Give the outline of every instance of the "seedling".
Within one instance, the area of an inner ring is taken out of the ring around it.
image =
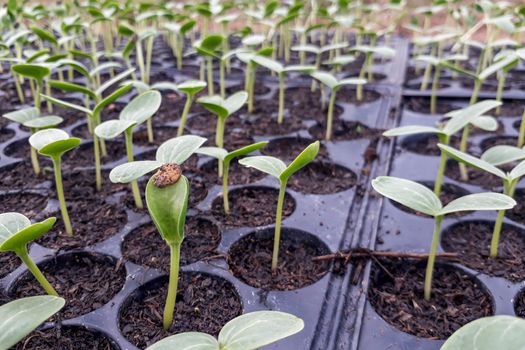
[[[438,196],[426,187],[416,182],[399,178],[387,176],[380,176],[372,181],[372,187],[379,193],[384,196],[409,208],[428,215],[434,217],[434,231],[425,274],[424,293],[425,300],[430,300],[431,295],[432,277],[439,240],[442,221],[445,215],[465,211],[476,211],[501,210],[510,209],[516,205],[516,202],[509,196],[502,194],[489,192],[472,194],[455,199],[445,206],[443,206]]]
[[[31,258],[28,251],[28,244],[45,234],[52,228],[56,221],[54,216],[43,221],[32,224],[30,220],[25,216],[19,213],[11,212],[0,214],[0,251],[12,251],[20,258],[42,287],[48,295],[58,296],[58,294],[42,273],[38,267]]]
[[[182,136],[189,112],[194,99],[195,95],[201,91],[205,88],[207,84],[203,81],[194,80],[190,80],[184,82],[177,85],[176,88],[186,94],[186,100],[183,111],[180,121],[177,133],[177,136]]]
[[[194,153],[207,139],[191,135],[187,135],[167,140],[157,149],[155,161],[136,161],[119,165],[110,172],[110,180],[115,183],[129,183],[154,170],[161,169],[149,179],[146,189],[146,203],[151,217],[162,237],[170,247],[171,260],[168,293],[164,310],[163,326],[167,330],[172,324],[177,291],[181,245],[184,238],[184,231],[189,193],[189,182],[182,172],[180,165]]]
[[[495,166],[511,162],[516,160],[525,159],[525,151],[511,146],[496,146],[488,150],[482,155],[481,159],[470,155],[445,145],[438,144],[438,147],[450,157],[469,166],[485,171],[502,179],[503,183],[503,193],[512,198],[519,180],[525,175],[525,161],[522,161],[509,172],[504,172]],[[495,224],[491,242],[490,253],[490,258],[496,258],[498,253],[498,249],[503,221],[505,214],[505,210],[499,210]]]
[[[102,123],[95,128],[95,134],[102,139],[112,139],[124,133],[125,139],[127,158],[128,162],[133,162],[133,132],[136,127],[152,117],[156,113],[160,106],[162,97],[158,91],[149,90],[135,97],[121,112],[118,120],[110,120]],[[137,181],[131,181],[132,192],[137,208],[144,208]]]
[[[58,129],[51,128],[36,132],[28,139],[31,146],[37,150],[39,154],[50,157],[52,160],[54,168],[55,179],[55,183],[60,204],[61,212],[67,234],[72,235],[73,232],[67,209],[62,182],[61,167],[61,158],[64,153],[77,147],[81,141],[79,138],[71,138],[65,131]]]
[[[454,111],[447,114],[451,119],[447,122],[437,127],[422,126],[414,125],[404,126],[391,129],[383,133],[383,136],[390,137],[404,136],[420,134],[436,134],[442,144],[448,145],[452,136],[464,128],[467,124],[476,124],[483,127],[487,119],[482,115],[501,104],[501,102],[490,100],[485,100],[460,110]],[[439,166],[436,176],[434,192],[438,197],[441,192],[441,188],[447,160],[447,155],[442,151]]]
[[[18,123],[25,127],[30,128],[32,135],[39,130],[57,126],[63,121],[63,118],[56,116],[40,116],[40,110],[35,107],[30,107],[4,114],[3,117],[10,120]],[[40,168],[38,159],[35,148],[31,147],[31,160],[34,171],[36,175],[40,175]]]
[[[32,87],[34,103],[34,105],[40,112],[41,106],[41,98],[40,94],[42,93],[44,80],[51,72],[50,68],[44,65],[40,64],[14,64],[11,68],[14,72],[24,77],[30,78],[32,82],[36,82],[36,87]]]
[[[253,156],[240,159],[239,163],[248,167],[254,168],[277,178],[280,182],[280,186],[276,216],[276,222],[274,238],[274,243],[272,259],[272,271],[276,272],[278,264],[279,249],[281,229],[282,213],[287,184],[290,177],[295,173],[315,159],[319,151],[320,143],[317,141],[308,146],[293,160],[291,164],[287,166],[284,162],[277,158],[269,156]]]
[[[373,60],[375,55],[379,55],[384,58],[390,58],[395,56],[395,51],[391,48],[384,46],[376,46],[358,45],[351,48],[349,52],[359,52],[365,54],[365,60],[359,74],[359,79],[365,79],[365,74],[367,80],[371,82],[374,80],[373,73]],[[362,85],[358,85],[357,90],[357,100],[360,101],[362,100]]]
[[[228,193],[228,177],[230,164],[233,159],[243,156],[247,155],[267,145],[269,141],[264,141],[256,143],[238,149],[230,152],[222,148],[216,147],[202,147],[195,152],[197,153],[207,155],[216,158],[218,161],[223,163],[223,173],[222,177],[223,191],[223,205],[225,213],[229,215],[230,211]]]
[[[525,342],[525,320],[519,317],[504,315],[498,315],[496,316],[486,317],[475,320],[463,326],[453,333],[443,345],[440,350],[449,350],[468,349],[487,350],[494,349],[495,346],[510,350],[519,350]]]
[[[4,305],[0,306],[0,334],[0,349],[5,350],[10,349],[32,332],[49,318],[55,314],[63,308],[65,304],[65,299],[55,296],[47,295],[45,296],[37,296],[22,298],[8,303]]]
[[[336,98],[337,93],[340,88],[346,85],[361,85],[367,82],[365,79],[355,78],[349,78],[343,79],[338,81],[333,75],[327,72],[318,71],[310,74],[311,76],[321,82],[329,88],[331,92],[330,97],[328,108],[327,121],[327,126],[325,140],[330,141],[332,136],[333,118],[333,114]]]
[[[206,96],[200,98],[196,101],[209,111],[217,115],[217,121],[215,141],[217,146],[224,149],[224,131],[227,118],[240,109],[247,101],[248,95],[244,90],[231,95],[228,99],[224,99],[219,96]],[[221,177],[223,172],[222,167],[222,162],[219,162],[219,168],[218,173]]]
[[[189,332],[177,334],[166,338],[150,346],[145,350],[170,350],[174,349],[187,350],[191,349],[214,350],[255,350],[290,336],[299,332],[304,328],[304,324],[303,320],[293,315],[287,313],[276,311],[256,311],[239,316],[228,322],[221,330],[217,339],[209,334],[197,332]]]
[[[213,58],[220,58],[220,55],[216,52],[221,46],[224,38],[220,35],[209,35],[195,43],[193,46],[196,51],[206,59],[207,65],[207,76],[208,92],[210,96],[214,95],[213,69]]]
[[[182,24],[174,23],[170,22],[164,24],[164,28],[168,33],[168,41],[173,51],[175,58],[176,56],[177,68],[179,71],[182,67],[184,40],[186,34],[196,25],[196,21],[191,19]]]
[[[279,103],[278,120],[278,124],[282,124],[284,116],[284,103],[285,101],[284,97],[285,89],[285,77],[288,72],[300,72],[311,73],[315,71],[315,66],[299,66],[293,65],[285,67],[280,63],[272,59],[262,56],[255,56],[252,60],[259,65],[264,67],[278,74],[279,80]]]

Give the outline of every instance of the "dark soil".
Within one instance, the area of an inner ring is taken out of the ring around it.
[[[309,119],[322,120],[326,118],[328,107],[328,103],[323,107],[321,100],[321,95],[319,87],[312,93],[310,87],[293,87],[285,90],[285,110],[289,110],[288,111],[284,118],[290,117],[296,119],[301,119],[305,120]],[[276,93],[271,101],[263,101],[267,105],[271,105],[272,109],[268,108],[268,112],[278,112],[278,93]],[[334,108],[334,118],[340,117],[344,109],[336,104]],[[338,102],[343,98],[343,94],[338,95]]]
[[[199,113],[189,117],[185,126],[194,131],[198,131],[206,137],[210,137],[215,135],[216,131],[217,120],[217,116],[214,115],[208,112],[203,113]],[[233,115],[227,118],[225,125],[225,135],[224,140],[227,145],[230,133],[236,129],[243,129],[242,122],[237,112]]]
[[[233,244],[229,251],[228,263],[231,271],[237,277],[249,285],[266,290],[278,290],[282,291],[298,289],[313,284],[324,276],[329,268],[329,263],[325,261],[313,261],[312,257],[328,254],[329,250],[324,243],[311,235],[283,228],[281,236],[277,272],[272,274],[271,266],[274,238],[274,229],[269,229],[250,234],[242,238]]]
[[[165,331],[162,325],[163,319],[163,312],[166,299],[168,282],[167,277],[162,277],[143,286],[134,294],[120,310],[119,323],[122,334],[131,342],[142,349],[165,337],[178,333],[191,331],[198,332],[203,332],[217,336],[220,330],[227,322],[241,314],[243,310],[240,299],[233,285],[224,279],[203,273],[183,273],[179,277],[179,283],[173,323],[169,331]]]
[[[127,236],[122,245],[123,256],[128,260],[136,264],[156,268],[162,270],[168,271],[170,264],[170,251],[169,247],[158,232],[153,222],[139,227],[133,231]],[[208,220],[195,217],[189,217],[186,222],[185,237],[181,249],[181,257],[180,261],[181,265],[186,265],[198,261],[207,256],[213,255],[220,241],[221,237],[218,227]]]
[[[373,90],[363,89],[363,97],[361,100],[357,100],[357,92],[355,88],[346,87],[342,87],[340,91],[337,94],[337,101],[340,102],[350,103],[358,106],[362,104],[369,103],[379,100],[381,98],[381,94]]]
[[[515,298],[514,303],[514,307],[516,315],[522,318],[525,318],[525,291],[521,290]]]
[[[501,111],[499,115],[503,117],[520,117],[523,115],[524,111],[523,101],[519,100],[502,100],[503,104],[501,107]]]
[[[485,139],[481,142],[480,147],[481,148],[483,152],[494,146],[499,145],[504,145],[517,146],[518,137],[508,136],[493,136],[495,137],[490,137]]]
[[[51,328],[44,330],[39,330],[35,331],[17,345],[16,350],[68,350],[72,349],[81,350],[112,350],[117,349],[107,337],[100,332],[92,331],[82,327],[63,326]]]
[[[62,161],[63,168],[70,169],[80,167],[94,167],[95,165],[93,142],[88,142],[81,145],[77,148],[64,154]],[[105,141],[107,152],[106,156],[101,156],[101,164],[103,165],[107,163],[113,162],[123,158],[126,156],[124,142],[110,141]]]
[[[357,180],[357,175],[352,171],[340,165],[324,162],[312,162],[296,173],[289,179],[289,184],[291,188],[299,192],[310,194],[330,194],[344,191],[354,186]]]
[[[112,183],[109,178],[110,170],[103,169],[101,172],[102,182],[102,187],[100,191],[96,191],[96,177],[94,168],[87,170],[76,170],[69,172],[63,172],[63,183],[66,200],[72,200],[96,197],[102,200],[117,192],[123,191],[127,190],[130,186],[129,184],[116,183]],[[55,184],[53,179],[52,184],[52,188],[55,189]],[[56,193],[53,198],[57,198]]]
[[[225,133],[224,140],[224,148],[229,151],[232,151],[246,146],[254,143],[253,139],[247,131],[241,130],[236,130],[229,132]],[[215,134],[211,135],[208,135],[207,140],[204,146],[210,146],[215,147],[217,146],[215,140]]]
[[[247,187],[231,190],[229,193],[229,201],[231,213],[227,216],[224,212],[222,196],[217,197],[212,204],[212,212],[215,218],[223,224],[227,226],[240,227],[244,226],[253,227],[268,225],[275,223],[278,198],[278,190],[266,187]],[[283,208],[283,219],[291,215],[295,209],[295,200],[287,193],[285,197]]]
[[[525,189],[517,189],[514,194],[513,198],[516,200],[517,204],[513,209],[506,211],[506,216],[512,220],[516,222],[521,224],[525,224]]]
[[[448,160],[445,173],[446,176],[459,182],[465,182],[469,184],[480,186],[487,189],[496,189],[502,187],[503,183],[502,179],[485,171],[473,168],[468,166],[466,167],[469,178],[468,181],[463,181],[460,174],[459,165],[457,161],[453,160]]]
[[[276,113],[274,116],[270,111],[274,110],[263,106],[264,107],[259,108],[255,106],[253,113],[243,115],[243,128],[248,131],[249,134],[258,136],[273,135],[284,135],[297,132],[304,128],[303,124],[303,120],[300,115],[292,115],[288,113],[285,113],[283,120],[281,124],[278,123]]]
[[[7,190],[24,189],[29,190],[41,187],[46,181],[55,179],[54,178],[52,165],[49,163],[41,164],[41,173],[37,176],[35,175],[31,164],[29,160],[11,164],[1,168],[1,174],[0,189]]]
[[[149,143],[148,138],[146,125],[143,125],[143,128],[134,132],[133,138],[133,142],[135,145],[144,146],[159,145],[168,140],[177,137],[177,127],[158,126],[153,128],[154,134],[154,139],[153,143]]]
[[[431,298],[429,302],[423,298],[424,292],[425,263],[417,264],[411,261],[394,261],[381,260],[381,264],[373,264],[371,276],[371,285],[368,293],[369,301],[379,315],[386,321],[399,330],[422,338],[435,339],[446,339],[455,331],[469,322],[479,318],[493,315],[494,309],[490,295],[477,280],[465,273],[451,266],[437,264],[434,271]]]
[[[5,128],[0,128],[0,143],[3,143],[7,141],[12,138],[15,134],[15,132],[9,129]]]
[[[113,258],[105,256],[85,253],[76,253],[56,257],[46,262],[39,264],[40,269],[59,294],[67,300],[66,306],[62,310],[57,317],[61,319],[68,319],[86,314],[101,307],[108,302],[120,291],[124,284],[126,276],[125,268],[121,262],[115,262]],[[42,288],[30,273],[26,272],[15,284],[9,294],[18,298],[43,294]]]
[[[440,150],[436,144],[440,143],[438,136],[434,134],[419,134],[405,137],[401,142],[401,147],[411,152],[418,154],[433,156],[440,156],[441,154]],[[450,142],[450,146],[459,149],[461,140],[458,136],[452,136]]]
[[[453,200],[458,198],[469,194],[468,191],[456,185],[448,183],[444,183],[441,188],[440,200],[444,206]],[[408,213],[424,217],[431,217],[427,215],[416,211],[415,211],[404,206],[394,201],[390,201],[394,206],[403,211]],[[425,186],[433,191],[434,187],[434,182],[418,181],[421,184]],[[450,216],[457,217],[463,216],[468,214],[471,212],[456,212],[458,213],[449,214]]]
[[[230,164],[228,176],[228,185],[236,185],[249,184],[257,181],[265,177],[266,174],[258,170],[240,165],[235,158]],[[206,183],[214,183],[222,186],[222,177],[218,178],[218,172],[217,168],[218,164],[216,160],[211,160],[205,163],[200,169],[200,173],[206,181]]]
[[[33,220],[38,220],[43,219],[43,215],[42,211],[46,208],[48,201],[46,197],[42,195],[34,193],[22,192],[20,193],[8,193],[0,195],[0,213],[11,212],[17,212],[22,214]]]
[[[412,111],[426,114],[430,114],[430,98],[424,97],[409,97],[404,100],[405,107]],[[445,114],[451,111],[461,108],[460,106],[454,105],[452,101],[437,98],[436,113],[439,114]]]
[[[24,159],[30,162],[30,151],[29,138],[25,138],[9,143],[4,149],[4,154],[10,157]],[[52,164],[45,156],[37,155],[41,166],[45,164]]]
[[[65,250],[93,245],[111,237],[120,231],[127,221],[127,216],[125,210],[117,205],[107,203],[104,199],[89,197],[79,197],[74,200],[67,201],[68,209],[73,229],[73,235],[70,236],[66,233],[59,213],[57,213],[57,222],[51,231],[37,240],[37,242],[49,248]]]
[[[442,237],[442,246],[446,251],[457,252],[462,264],[491,276],[502,277],[516,283],[525,280],[525,270],[522,268],[525,261],[523,254],[525,247],[525,232],[517,227],[505,223],[502,228],[497,259],[490,258],[490,247],[494,226],[494,222],[490,221],[467,221],[457,223],[443,232]]]
[[[21,261],[19,257],[13,252],[2,252],[4,251],[0,252],[0,279],[7,275],[16,269],[21,263]]]
[[[262,154],[276,157],[284,161],[292,161],[297,156],[309,145],[315,141],[312,139],[308,139],[300,137],[284,137],[282,138],[278,138],[271,141],[264,147],[260,151]],[[324,144],[320,144],[319,152],[316,159],[324,160],[328,160],[329,158],[328,152]]]
[[[334,119],[333,123],[332,136],[332,141],[341,141],[375,137],[379,135],[379,131],[375,129],[372,129],[365,125],[359,122],[338,119]],[[314,139],[324,139],[326,135],[326,120],[321,122],[316,122],[313,126],[309,128],[309,132]]]

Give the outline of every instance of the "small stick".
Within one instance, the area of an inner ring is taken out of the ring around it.
[[[369,258],[376,257],[399,258],[422,259],[427,259],[430,254],[424,253],[412,253],[400,252],[378,251],[374,251],[362,248],[347,252],[339,252],[332,254],[325,255],[312,258],[313,261],[333,260],[338,259],[343,259],[347,262],[353,258]],[[448,260],[458,260],[458,253],[440,253],[436,255],[436,258]]]

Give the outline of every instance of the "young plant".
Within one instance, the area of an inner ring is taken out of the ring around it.
[[[281,63],[269,58],[262,56],[255,56],[252,60],[257,63],[257,64],[266,68],[277,74],[279,78],[279,101],[278,120],[278,124],[282,124],[284,116],[284,106],[285,100],[284,96],[285,90],[285,77],[288,72],[300,72],[311,73],[315,71],[315,66],[302,66],[292,65],[285,68]]]
[[[272,271],[276,272],[278,264],[279,249],[280,241],[281,229],[282,213],[287,184],[290,177],[295,173],[315,159],[319,151],[320,143],[317,141],[308,146],[293,160],[291,164],[287,166],[284,162],[277,158],[269,156],[255,156],[243,158],[238,162],[242,165],[253,168],[275,177],[280,181],[280,187],[276,215],[276,219],[272,260]]]
[[[489,192],[472,194],[455,199],[445,206],[443,206],[440,200],[433,192],[423,185],[413,181],[389,176],[380,176],[372,181],[372,187],[380,194],[411,209],[415,210],[433,217],[435,221],[433,236],[426,268],[424,288],[424,297],[426,301],[430,300],[431,295],[432,277],[439,240],[442,221],[445,215],[462,211],[497,210],[511,209],[517,203],[510,197],[503,194]]]
[[[125,137],[126,152],[128,162],[133,162],[133,132],[136,127],[152,117],[156,113],[160,106],[161,102],[161,94],[157,91],[149,90],[137,96],[120,112],[119,119],[106,121],[97,126],[94,131],[97,136],[103,139],[112,139],[124,133]],[[142,200],[137,181],[133,181],[131,184],[132,191],[135,203],[138,208],[143,208]]]
[[[470,155],[445,145],[438,144],[438,147],[450,157],[469,166],[485,171],[502,179],[503,183],[503,193],[513,198],[517,184],[525,174],[525,161],[522,161],[509,172],[504,172],[495,166],[507,163],[525,158],[525,151],[521,149],[509,146],[496,146],[488,150],[482,155],[481,159]],[[490,253],[491,258],[497,258],[501,230],[505,214],[505,210],[500,210],[495,223],[491,242]]]
[[[349,52],[359,52],[365,55],[365,60],[359,74],[359,79],[365,79],[365,74],[367,80],[371,82],[374,80],[373,73],[373,61],[375,55],[379,55],[384,58],[389,58],[394,57],[396,52],[391,48],[384,46],[376,46],[358,45],[351,48]],[[357,88],[357,100],[360,101],[362,100],[362,87],[360,84]]]
[[[248,95],[244,90],[231,95],[228,99],[224,99],[217,95],[201,97],[196,101],[209,111],[217,115],[217,121],[215,141],[216,145],[221,148],[224,148],[224,131],[227,118],[240,109],[247,101]],[[222,162],[219,162],[219,168],[218,173],[221,177],[223,172],[222,167],[223,167]]]
[[[56,221],[54,216],[43,221],[32,224],[30,220],[25,216],[19,213],[13,212],[9,212],[0,214],[0,251],[12,251],[20,258],[42,287],[48,295],[58,296],[58,294],[42,273],[38,267],[31,258],[28,251],[28,244],[45,234],[52,228]]]
[[[177,136],[182,136],[188,115],[196,94],[203,90],[206,87],[207,83],[203,81],[195,80],[189,80],[176,85],[176,89],[182,92],[186,95],[186,100],[180,121],[177,133]]]
[[[51,70],[48,66],[41,64],[32,64],[22,63],[20,64],[16,64],[11,67],[12,71],[24,77],[31,79],[31,85],[33,93],[34,105],[40,112],[41,109],[41,94],[43,90],[44,79],[51,74]],[[35,81],[36,82],[36,86],[33,85]]]
[[[177,69],[182,70],[183,53],[184,43],[184,39],[186,35],[195,25],[197,21],[191,19],[182,24],[169,22],[164,24],[164,28],[168,34],[168,42],[172,50],[175,57],[176,57]]]
[[[346,85],[361,85],[367,82],[365,79],[355,78],[349,78],[343,79],[338,81],[331,73],[318,71],[311,73],[311,76],[321,82],[329,88],[331,92],[328,108],[327,121],[327,126],[325,140],[330,141],[332,136],[333,118],[333,113],[335,105],[337,92],[342,87]]]
[[[207,80],[209,97],[210,96],[214,95],[213,68],[213,58],[221,58],[217,51],[221,46],[224,38],[220,35],[209,35],[195,43],[193,47],[198,53],[204,57],[207,63]]]
[[[54,127],[60,124],[63,120],[63,118],[56,116],[40,116],[40,110],[35,107],[28,107],[4,114],[3,117],[7,119],[18,123],[25,127],[29,128],[32,134],[42,129]],[[36,175],[40,175],[40,167],[36,151],[32,146],[31,148],[31,160],[34,171]]]
[[[184,238],[184,231],[189,193],[189,182],[182,172],[180,165],[194,153],[207,139],[191,135],[186,135],[165,141],[156,151],[156,161],[136,161],[119,165],[110,172],[110,180],[115,183],[129,183],[152,171],[160,168],[158,172],[149,179],[146,189],[146,203],[151,217],[162,237],[170,247],[171,258],[168,293],[164,310],[163,326],[167,331],[172,324],[177,292],[181,245]]]
[[[287,313],[276,311],[256,311],[239,316],[228,322],[221,330],[217,339],[209,334],[197,332],[187,332],[174,335],[166,338],[150,346],[145,350],[171,350],[175,349],[182,350],[198,349],[207,350],[255,350],[290,336],[299,332],[304,328],[304,324],[303,320],[293,315]]]
[[[452,136],[464,128],[467,124],[476,124],[479,119],[484,120],[483,114],[501,104],[501,102],[490,100],[485,100],[460,110],[454,111],[447,114],[451,119],[437,127],[422,126],[416,125],[403,126],[391,129],[383,133],[383,136],[390,137],[407,136],[421,134],[436,134],[442,144],[448,145]],[[440,195],[444,172],[446,167],[447,157],[446,153],[441,152],[440,162],[436,177],[434,188],[434,193],[438,196]]]
[[[65,131],[58,129],[51,128],[49,129],[41,130],[32,135],[29,139],[31,146],[37,150],[39,154],[50,157],[52,160],[54,168],[55,180],[55,184],[59,200],[62,216],[67,234],[72,235],[73,232],[67,209],[62,182],[61,165],[61,158],[64,153],[77,147],[81,141],[79,138],[71,138]]]
[[[18,299],[0,306],[0,349],[5,350],[10,349],[32,332],[49,318],[55,314],[63,308],[65,304],[65,299],[55,296],[46,295],[42,296],[35,296]]]
[[[263,141],[261,142],[255,143],[238,149],[233,151],[229,152],[223,148],[215,147],[202,147],[195,152],[197,153],[207,155],[216,158],[218,162],[222,162],[223,166],[222,185],[223,183],[223,205],[225,213],[229,214],[230,212],[228,190],[228,180],[229,168],[232,160],[239,157],[247,155],[267,145],[269,141]]]

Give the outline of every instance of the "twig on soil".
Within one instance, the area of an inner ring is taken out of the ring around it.
[[[374,251],[367,249],[362,248],[358,248],[347,252],[338,252],[331,254],[320,256],[312,258],[313,261],[318,261],[331,260],[342,259],[346,262],[350,261],[353,258],[375,258],[379,257],[394,258],[421,259],[427,259],[430,254],[424,253],[413,253],[401,252],[379,251]],[[435,256],[439,259],[456,261],[459,259],[457,253],[440,253]]]

